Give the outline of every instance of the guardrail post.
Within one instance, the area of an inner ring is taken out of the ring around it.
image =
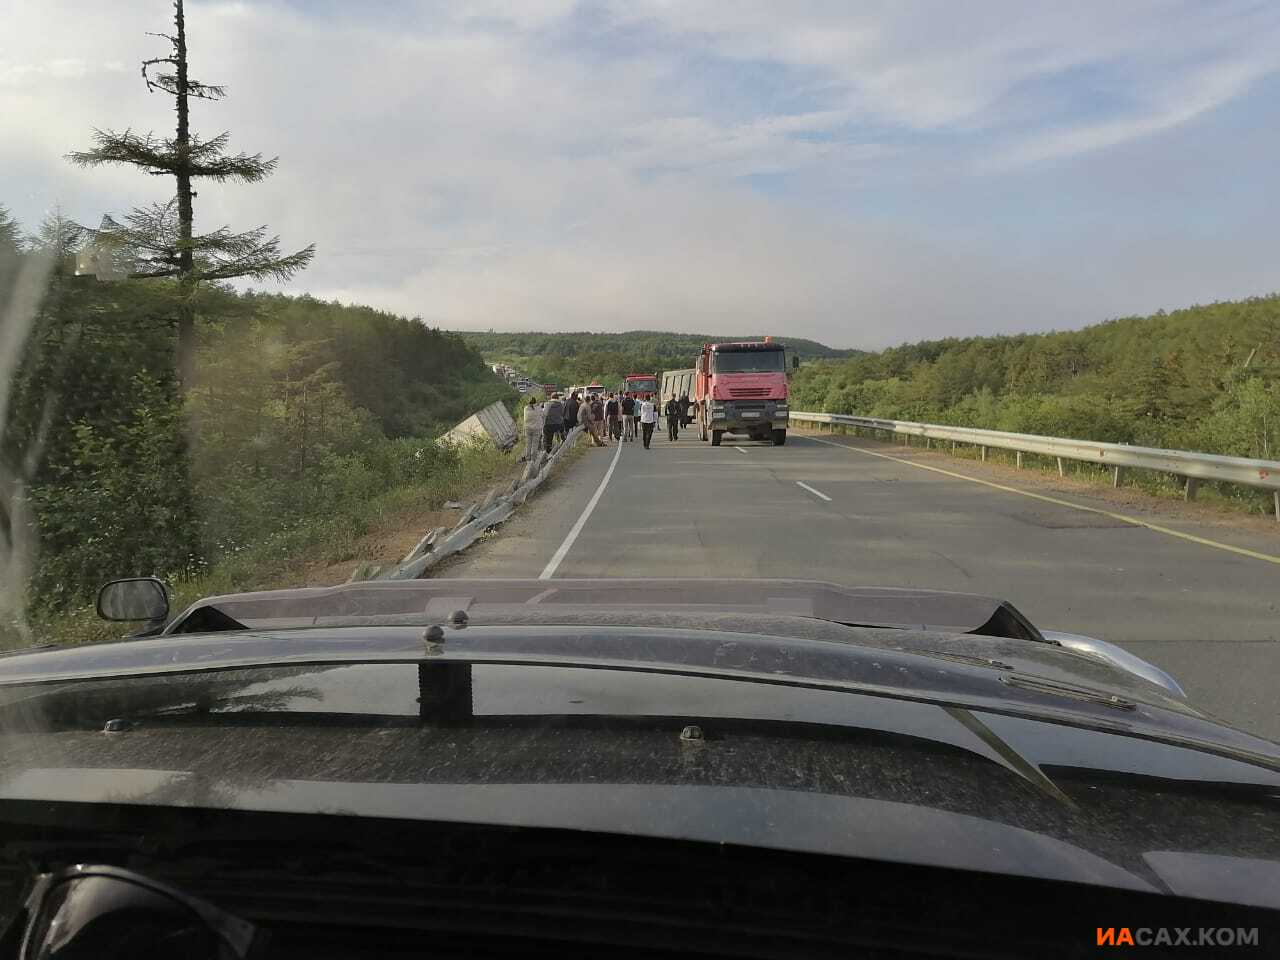
[[[981,454],[980,455],[983,462],[987,461],[987,447],[984,445],[980,447]]]
[[[1057,457],[1056,459],[1058,472],[1060,477],[1065,477],[1065,470],[1063,458]]]
[[[1191,501],[1195,499],[1198,488],[1198,482],[1197,478],[1187,477],[1184,491],[1184,500]]]
[[[1121,467],[1117,465],[1113,469],[1113,488],[1117,488],[1120,486],[1121,478]]]
[[[1273,491],[1273,497],[1275,510],[1275,514],[1277,522],[1280,522],[1280,490]]]
[[[1023,469],[1023,451],[1016,451],[1016,469]]]

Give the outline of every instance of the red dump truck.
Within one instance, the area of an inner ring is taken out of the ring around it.
[[[629,396],[638,401],[647,399],[656,401],[656,395],[658,387],[658,379],[657,374],[629,374],[624,379],[622,391],[625,396]]]
[[[770,441],[775,445],[785,444],[788,424],[788,390],[784,346],[768,337],[761,341],[704,344],[696,367],[694,403],[696,407],[700,438],[719,446],[724,433],[746,434],[754,440]]]

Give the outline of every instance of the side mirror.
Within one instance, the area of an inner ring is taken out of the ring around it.
[[[167,590],[163,582],[155,577],[118,579],[108,582],[100,589],[97,599],[97,613],[100,618],[110,621],[160,621],[165,619],[169,612],[169,602]]]

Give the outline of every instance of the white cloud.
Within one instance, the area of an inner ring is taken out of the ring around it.
[[[279,173],[262,185],[200,187],[199,226],[270,224],[289,248],[316,241],[318,260],[294,288],[362,300],[451,326],[784,328],[842,343],[881,343],[946,332],[1070,324],[1156,304],[1134,300],[1162,288],[1186,297],[1256,292],[1251,249],[1229,267],[1165,283],[1125,280],[1122,251],[1087,289],[1049,258],[1105,256],[1096,238],[1066,250],[1050,221],[1029,246],[981,223],[941,222],[926,207],[898,215],[875,206],[883,192],[968,195],[999,177],[1033,176],[1045,160],[1084,156],[1175,130],[1246,94],[1276,68],[1277,15],[1269,7],[1157,3],[938,5],[621,0],[607,6],[552,0],[406,6],[403,16],[349,4],[323,15],[302,4],[187,2],[194,75],[229,85],[228,101],[196,104],[193,121],[204,134],[231,129],[234,148],[280,155]],[[27,218],[58,201],[83,220],[161,196],[160,183],[127,170],[78,171],[60,159],[98,126],[168,131],[170,106],[143,89],[133,63],[164,48],[144,31],[165,29],[166,3],[78,6],[51,0],[6,12],[6,33],[23,38],[21,61],[0,58],[0,107],[8,132],[0,143],[0,199]],[[743,179],[777,177],[776,194],[764,198]],[[1180,243],[1175,258],[1194,259],[1197,248]],[[1061,185],[1049,178],[1036,189],[1051,197]],[[1019,215],[1010,207],[991,211],[1003,223]],[[1156,278],[1158,259],[1134,265]]]

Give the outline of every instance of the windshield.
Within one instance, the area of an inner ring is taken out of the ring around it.
[[[1026,823],[1084,824],[1091,800],[1072,771],[1121,756],[1144,771],[1125,791],[1211,778],[1220,759],[1280,770],[1280,183],[1280,2],[940,3],[540,0],[392,3],[195,0],[10,0],[0,24],[0,755],[21,739],[27,767],[0,767],[0,806],[78,784],[190,773],[173,743],[123,750],[91,687],[103,675],[189,662],[192,672],[322,666],[335,648],[376,649],[429,704],[433,664],[593,662],[503,737],[513,753],[491,767],[518,801],[535,785],[544,804],[640,768],[688,773],[661,828],[744,817],[741,834],[771,843],[773,824],[750,821],[752,783],[720,779],[726,751],[740,771],[779,753],[808,694],[879,735],[947,744],[968,772],[909,799],[939,815],[1005,775],[1027,796]],[[336,783],[331,812],[374,781],[411,788],[378,761],[383,744],[410,729],[367,726],[341,769],[312,740],[288,720],[266,733],[267,708],[219,739],[225,777],[268,736]],[[727,702],[662,701],[662,679],[628,685],[627,716],[660,718],[636,734],[555,719],[592,710],[600,674],[648,657],[656,677],[698,660],[699,690]],[[865,764],[855,736],[847,750],[796,751],[794,765],[843,797],[893,768]],[[770,694],[753,664],[767,661],[789,700],[738,739],[711,722]],[[813,843],[849,824],[870,844],[888,814],[809,809]],[[542,776],[538,752],[520,753],[521,730],[581,749],[565,777]],[[44,701],[40,733],[16,684],[34,675],[71,691]],[[1168,828],[1194,834],[1200,791],[1170,790]],[[446,780],[448,736],[398,742]],[[1207,824],[1195,849],[1270,863],[1280,852],[1231,847]],[[1138,844],[1150,825],[1123,811],[1091,820]],[[499,616],[467,582],[524,585]],[[882,612],[901,589],[934,597],[901,615]],[[613,830],[608,804],[581,803],[583,824]],[[1152,886],[1151,847],[1118,866]],[[1190,772],[1152,744],[1217,758]],[[624,584],[606,605],[568,583]],[[204,721],[198,703],[164,734],[178,739]],[[850,612],[831,598],[848,589],[878,598]],[[976,613],[956,620],[933,612],[939,595]],[[203,771],[194,781],[213,801],[232,794]],[[287,805],[293,785],[264,783],[261,795]],[[970,850],[1010,849],[960,827]],[[1240,816],[1260,845],[1278,834]]]
[[[735,351],[717,350],[712,355],[712,368],[714,372],[721,373],[754,372],[779,372],[785,370],[785,358],[783,350],[755,350]]]

